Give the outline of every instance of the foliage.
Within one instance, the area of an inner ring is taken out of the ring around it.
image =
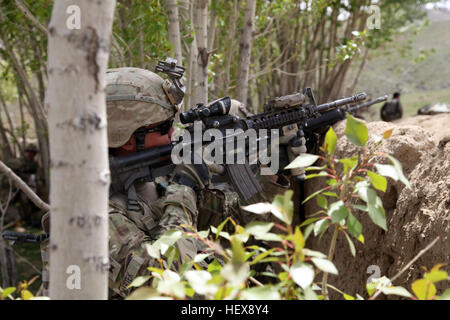
[[[376,294],[380,292],[386,295],[395,295],[405,297],[414,300],[450,300],[450,288],[444,291],[440,296],[436,295],[437,290],[435,284],[438,282],[450,280],[450,278],[447,272],[439,269],[444,265],[438,264],[429,271],[425,268],[425,272],[422,278],[414,281],[411,286],[412,294],[406,289],[400,286],[393,286],[390,280],[386,277],[374,279],[366,286],[368,294],[372,297]]]
[[[178,299],[191,298],[195,295],[210,299],[319,299],[320,295],[314,292],[319,288],[314,282],[315,277],[321,272],[325,271],[337,274],[336,268],[322,253],[306,249],[304,236],[298,227],[291,226],[293,210],[291,198],[293,192],[288,192],[284,195],[278,195],[271,204],[267,203],[252,205],[244,209],[255,212],[259,210],[261,214],[271,212],[281,223],[254,221],[244,227],[239,225],[229,217],[216,228],[212,226],[208,231],[197,232],[193,227],[186,235],[179,231],[168,231],[158,241],[146,247],[149,254],[160,261],[162,268],[148,268],[152,275],[135,278],[130,287],[141,287],[133,292],[128,299],[153,299],[165,297]],[[182,237],[196,238],[204,244],[206,249],[195,257],[183,263],[173,260],[178,254],[174,243]],[[280,272],[258,267],[269,263],[275,263]],[[222,230],[228,222],[234,225],[233,235]],[[271,284],[262,285],[256,278],[262,277],[270,279]],[[268,247],[260,245],[254,240],[264,241]],[[166,261],[169,267],[163,268],[162,256]],[[150,286],[142,285],[150,280]],[[206,259],[212,262],[205,263]]]
[[[38,299],[41,297],[35,297],[29,289],[29,288],[37,278],[38,280],[39,276],[34,276],[31,280],[27,281],[26,280],[19,283],[20,284],[16,287],[0,288],[0,300],[4,300],[8,299],[13,300],[29,300]],[[14,297],[17,296],[16,298]]]
[[[128,299],[157,299],[166,298],[181,299],[197,297],[208,299],[328,299],[328,287],[338,292],[347,300],[363,299],[360,295],[352,296],[328,284],[326,279],[328,272],[339,276],[339,272],[332,262],[338,233],[342,233],[348,242],[351,254],[355,256],[356,250],[352,238],[364,243],[362,225],[357,218],[357,213],[368,214],[373,223],[386,231],[387,225],[383,205],[377,193],[387,191],[387,177],[401,181],[409,188],[409,183],[404,176],[398,160],[377,150],[383,140],[391,138],[392,130],[386,131],[382,137],[374,137],[375,142],[371,148],[367,146],[369,134],[365,124],[347,115],[346,136],[351,142],[362,148],[362,155],[339,159],[334,156],[338,139],[331,127],[327,133],[322,148],[323,156],[304,154],[295,159],[287,168],[307,167],[307,172],[318,172],[307,175],[307,179],[325,176],[327,186],[308,197],[304,202],[315,198],[320,209],[299,226],[292,225],[293,215],[292,191],[288,191],[283,195],[276,195],[272,203],[260,203],[244,206],[243,210],[259,215],[270,213],[273,217],[272,222],[254,221],[243,227],[229,217],[217,227],[211,226],[209,230],[197,232],[192,226],[190,232],[185,233],[175,230],[168,231],[156,242],[147,246],[148,254],[160,262],[161,268],[148,268],[152,275],[137,277],[129,287],[138,287]],[[426,273],[424,278],[413,283],[412,289],[417,298],[435,298],[434,282],[447,279],[448,275],[437,267]],[[182,237],[196,238],[205,245],[205,250],[193,258],[181,263],[175,244]],[[336,227],[328,256],[322,253],[308,249],[304,245],[310,235],[321,237],[330,226]],[[367,287],[370,296],[377,290],[407,297],[412,296],[404,288],[388,286],[383,278]],[[234,227],[234,234],[223,231],[225,225],[231,223]],[[325,164],[319,167],[311,167],[320,158]],[[387,158],[391,164],[379,164],[381,157]],[[316,278],[322,273],[322,284]],[[165,268],[163,260],[167,263]]]

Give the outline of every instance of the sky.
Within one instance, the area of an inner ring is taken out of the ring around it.
[[[424,6],[428,9],[433,9],[435,7],[442,8],[446,8],[450,10],[450,0],[444,0],[446,1],[441,1],[437,3],[429,3]]]

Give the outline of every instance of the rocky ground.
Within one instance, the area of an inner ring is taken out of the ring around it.
[[[367,279],[372,275],[374,266],[378,266],[381,274],[391,278],[400,270],[422,249],[439,236],[439,242],[404,273],[395,283],[410,289],[411,283],[423,274],[423,267],[430,268],[437,264],[450,261],[450,113],[432,116],[417,116],[404,119],[395,123],[375,122],[366,123],[370,133],[380,135],[390,128],[394,128],[392,137],[380,146],[380,150],[394,156],[402,163],[405,174],[411,184],[412,190],[405,188],[403,184],[390,180],[388,188],[381,196],[385,206],[388,228],[387,232],[374,225],[364,212],[355,213],[363,225],[363,233],[366,241],[364,245],[355,242],[357,251],[356,258],[352,258],[345,237],[339,237],[334,262],[340,272],[340,276],[330,276],[329,283],[349,294],[360,294],[367,298],[365,287]],[[359,150],[344,137],[345,122],[340,122],[334,128],[339,138],[336,156],[340,158],[351,156]],[[321,240],[310,239],[309,247],[327,253],[332,231],[328,231]],[[317,190],[324,182],[314,179],[307,184],[307,191]],[[313,200],[307,207],[308,212],[315,212]],[[448,283],[442,283],[440,290],[448,286]],[[343,298],[337,294],[332,294],[332,298]],[[450,271],[448,264],[444,269]],[[370,138],[369,146],[374,142]]]

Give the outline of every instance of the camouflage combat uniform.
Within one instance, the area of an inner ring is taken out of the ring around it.
[[[149,274],[148,267],[160,267],[160,263],[147,254],[145,244],[154,242],[167,230],[176,229],[184,231],[182,225],[197,226],[197,197],[194,191],[185,185],[172,184],[167,187],[165,196],[152,202],[148,201],[138,193],[139,211],[127,210],[127,197],[121,194],[115,194],[110,197],[109,206],[109,258],[110,262],[109,279],[110,297],[119,297],[125,298],[131,291],[126,287],[138,276]],[[192,238],[183,238],[177,241],[176,246],[180,253],[180,257],[184,262],[185,257],[193,258],[199,249],[199,245]],[[44,294],[47,294],[49,276],[48,272],[49,268],[48,239],[41,243],[41,249],[43,264],[43,276]],[[44,225],[44,229],[48,230],[49,224]]]

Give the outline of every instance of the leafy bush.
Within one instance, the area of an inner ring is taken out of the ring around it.
[[[273,222],[254,221],[244,227],[229,218],[216,228],[211,226],[209,230],[197,232],[194,227],[190,227],[191,232],[184,233],[178,230],[170,230],[154,243],[147,246],[148,253],[160,262],[161,268],[148,268],[152,275],[137,277],[129,287],[140,287],[130,295],[129,299],[157,299],[166,298],[181,299],[194,297],[208,299],[328,299],[328,288],[338,291],[348,300],[354,300],[354,297],[343,292],[327,283],[329,273],[338,274],[338,270],[332,263],[339,233],[343,233],[348,242],[351,253],[355,255],[355,248],[352,238],[364,244],[363,227],[353,213],[357,211],[366,212],[374,224],[387,231],[385,211],[377,192],[385,192],[387,187],[387,177],[400,181],[410,188],[409,183],[403,173],[401,164],[394,158],[377,150],[383,139],[389,139],[393,130],[386,131],[382,137],[374,137],[375,143],[370,149],[366,145],[370,134],[365,124],[348,115],[345,134],[349,141],[362,148],[362,153],[351,158],[337,159],[334,155],[338,139],[332,128],[327,132],[321,155],[302,154],[285,169],[305,167],[308,172],[307,179],[326,177],[326,187],[310,195],[304,202],[315,198],[320,209],[299,226],[292,226],[293,212],[292,191],[288,191],[283,195],[276,195],[272,203],[260,203],[242,207],[247,211],[257,214],[271,213],[274,217]],[[434,282],[447,279],[448,275],[436,266],[421,279],[413,283],[412,289],[416,297],[403,288],[393,287],[386,276],[367,286],[368,294],[374,298],[380,292],[418,299],[436,298]],[[182,237],[193,237],[205,244],[206,249],[192,259],[181,264],[175,244]],[[311,235],[321,237],[331,225],[334,229],[328,255],[305,248],[305,241]],[[230,234],[222,230],[227,223],[234,224],[234,233]],[[387,158],[391,164],[376,163],[376,159]],[[312,166],[319,158],[325,165],[318,167]],[[272,268],[260,269],[261,264],[270,264]],[[449,298],[448,289],[440,298]],[[264,284],[259,281],[262,276],[266,280]],[[358,293],[355,299],[364,299]],[[321,281],[316,280],[323,273]],[[206,258],[213,262],[205,263]]]

